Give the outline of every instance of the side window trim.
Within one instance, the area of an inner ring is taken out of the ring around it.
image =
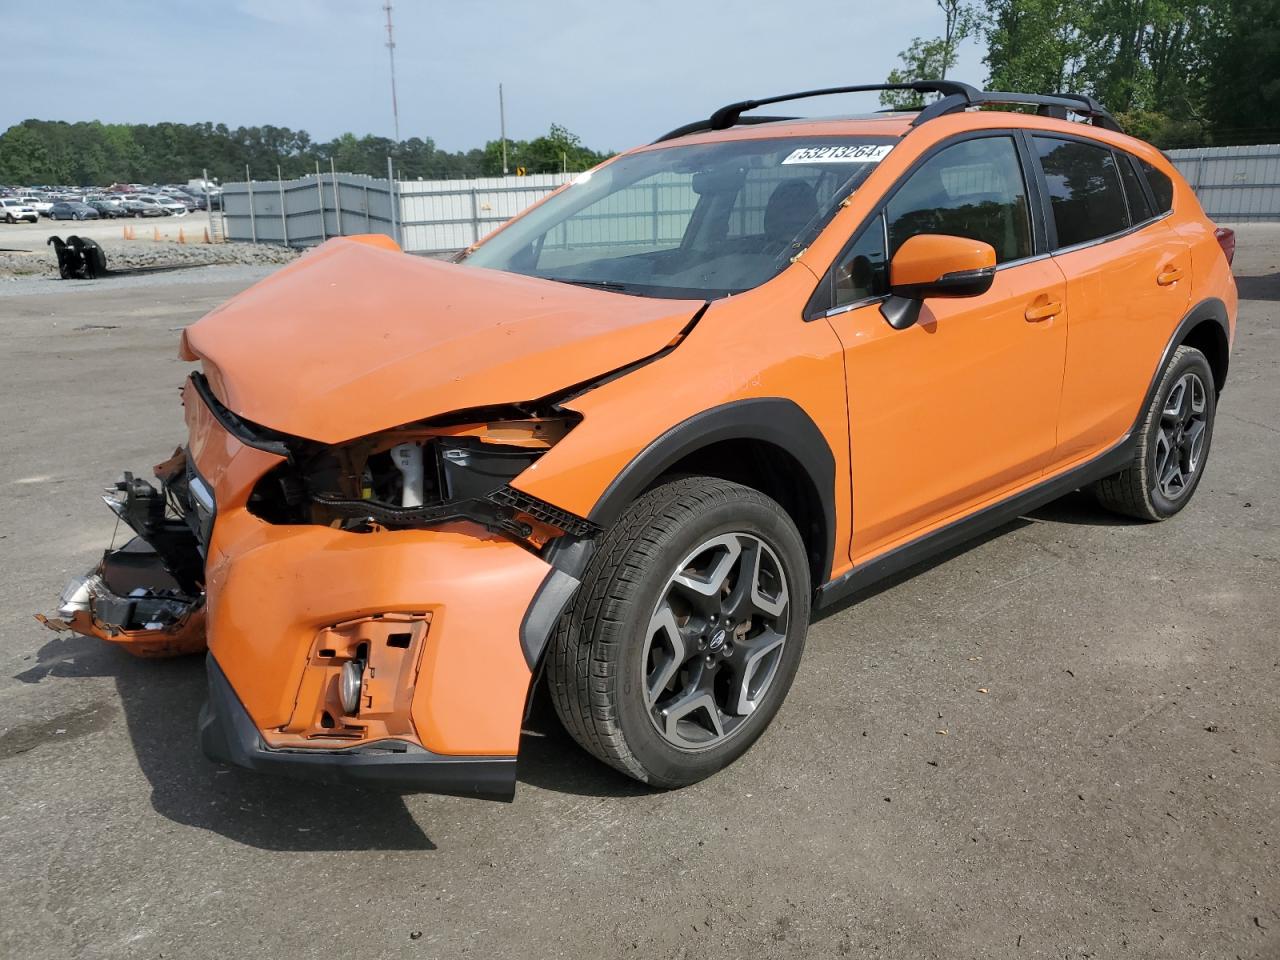
[[[1028,190],[1028,203],[1031,214],[1033,237],[1033,257],[1049,255],[1057,244],[1056,225],[1051,212],[1047,188],[1042,169],[1031,143],[1031,131],[1020,129],[1013,132],[1023,170],[1024,181]]]
[[[941,151],[963,142],[994,137],[1013,139],[1022,172],[1032,233],[1032,256],[998,264],[997,270],[1013,267],[1049,256],[1053,249],[1048,243],[1053,225],[1052,217],[1046,217],[1042,206],[1037,217],[1036,198],[1044,195],[1040,182],[1034,178],[1043,176],[1036,161],[1030,169],[1027,164],[1036,160],[1022,128],[993,128],[960,133],[937,142],[917,158],[888,189],[863,221],[856,227],[827,268],[805,307],[801,318],[806,322],[833,316],[886,299],[888,295],[880,295],[834,307],[835,270],[874,220],[881,216],[885,232],[885,249],[888,254],[887,217],[883,217],[890,201],[916,171]],[[1037,221],[1047,244],[1042,250],[1038,243]]]
[[[1056,256],[1063,253],[1076,251],[1114,240],[1127,235],[1166,215],[1161,214],[1151,220],[1138,223],[1132,223],[1124,229],[1102,236],[1068,246],[1057,247],[1056,223],[1053,217],[1046,177],[1038,154],[1032,148],[1031,155],[1036,171],[1037,180],[1041,187],[1042,197],[1042,210],[1047,222],[1052,243],[1047,251],[1049,256]],[[1051,131],[1028,131],[1028,137],[1038,136],[1042,138],[1075,141],[1110,151],[1117,163],[1117,175],[1122,192],[1124,188],[1123,179],[1119,176],[1118,159],[1113,156],[1118,151],[1109,144],[1095,139],[1064,132]]]

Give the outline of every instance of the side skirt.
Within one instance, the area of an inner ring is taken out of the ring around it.
[[[1131,433],[1098,457],[1022,492],[876,557],[818,588],[813,607],[815,620],[834,613],[836,608],[881,581],[979,536],[984,533],[1097,480],[1122,470],[1131,460],[1137,440]]]

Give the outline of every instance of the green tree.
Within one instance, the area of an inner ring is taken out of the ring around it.
[[[886,79],[887,83],[905,83],[918,80],[946,79],[948,72],[956,65],[958,46],[973,32],[976,21],[975,9],[959,0],[934,0],[944,17],[944,28],[941,36],[929,39],[915,37],[907,49],[900,52],[901,66],[890,71]],[[897,109],[915,109],[923,104],[923,96],[913,91],[885,91],[880,94],[881,105]]]
[[[1274,0],[1225,0],[1217,5],[1205,31],[1204,84],[1205,113],[1214,143],[1240,144],[1280,142],[1280,5]]]

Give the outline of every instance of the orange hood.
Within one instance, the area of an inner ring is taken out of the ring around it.
[[[641,298],[506,273],[422,259],[348,238],[332,240],[226,302],[186,329],[183,339],[185,357],[205,360],[212,387],[226,405],[245,419],[278,431],[328,443],[344,441],[382,429],[467,408],[535,400],[659,352],[676,337],[703,303]]]

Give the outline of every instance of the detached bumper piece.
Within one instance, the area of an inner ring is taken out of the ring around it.
[[[210,759],[261,772],[324,782],[388,787],[510,802],[514,797],[516,777],[516,757],[444,757],[402,740],[385,740],[354,747],[334,749],[306,748],[276,750],[267,745],[212,654],[207,657],[209,697],[201,712],[199,724],[202,749]]]
[[[148,658],[175,656],[199,652],[206,648],[204,594],[190,595],[167,570],[158,553],[141,538],[134,538],[121,549],[107,552],[102,561],[90,574],[72,580],[63,592],[56,618],[37,614],[37,619],[53,630],[72,631],[116,644],[136,656]]]

